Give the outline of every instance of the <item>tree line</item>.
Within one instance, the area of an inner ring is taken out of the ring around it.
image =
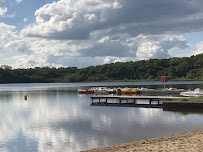
[[[160,81],[162,76],[165,75],[169,77],[169,80],[203,80],[203,54],[194,56],[179,58],[176,57],[167,59],[154,59],[137,61],[125,62],[126,63],[118,62],[114,63],[95,66],[88,66],[90,67],[80,69],[76,67],[67,67],[55,68],[45,67],[39,68],[41,67],[30,68],[14,69],[7,65],[2,65],[0,68],[0,83],[44,83],[67,82],[91,82],[114,81]]]

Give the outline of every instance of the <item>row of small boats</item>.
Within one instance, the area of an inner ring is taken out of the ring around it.
[[[117,95],[126,94],[136,94],[137,92],[137,88],[113,88],[113,89],[105,87],[94,87],[90,89],[78,89],[78,93],[81,94],[92,94],[101,95],[114,94],[116,93]]]
[[[104,94],[108,94],[112,92],[114,90],[106,87],[94,87],[90,89],[78,89],[78,93],[81,94],[99,94],[103,95]]]
[[[170,94],[168,95],[174,94],[184,96],[203,96],[203,91],[199,88],[194,89],[196,90],[191,90],[185,91],[187,90],[173,88],[157,90],[144,88],[127,88],[129,87],[121,88],[115,88],[99,87],[93,87],[90,89],[78,89],[78,93],[81,94],[87,94],[104,95],[113,94],[122,95],[131,94],[131,95],[139,93],[142,94]]]

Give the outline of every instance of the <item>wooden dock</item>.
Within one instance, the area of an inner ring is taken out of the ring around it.
[[[180,98],[180,97],[162,96],[115,96],[105,95],[102,95],[98,96],[91,96],[92,101],[91,105],[94,106],[113,106],[130,107],[137,107],[154,108],[163,108],[163,101],[169,101],[171,100]],[[139,100],[140,100],[144,101],[140,103]]]

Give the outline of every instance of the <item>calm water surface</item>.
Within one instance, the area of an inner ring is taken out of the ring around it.
[[[87,88],[93,86],[138,86],[147,85],[144,87],[153,88],[162,87],[160,82],[134,82],[132,83],[87,83],[51,84],[1,84],[0,87],[0,149],[1,152],[42,152],[46,151],[61,152],[65,151],[70,152],[85,150],[98,147],[111,145],[148,138],[164,136],[196,130],[203,129],[203,116],[201,113],[197,114],[193,113],[182,113],[166,112],[161,109],[156,109],[125,107],[98,107],[90,106],[91,101],[89,96],[78,96],[77,91],[78,88]],[[203,83],[202,81],[192,85],[192,82],[168,83],[174,87],[179,87],[187,89],[197,87],[203,89]],[[24,94],[28,94],[28,100],[24,101]]]

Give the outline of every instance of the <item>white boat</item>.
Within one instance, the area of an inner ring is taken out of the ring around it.
[[[104,95],[113,94],[114,90],[115,89],[111,89],[106,87],[95,87],[90,89],[93,89],[95,94],[98,95]]]
[[[200,88],[196,88],[194,91],[189,90],[189,91],[179,93],[181,94],[179,95],[191,97],[203,96],[203,92]]]
[[[108,94],[107,87],[98,87],[94,88],[91,89],[93,89],[95,94],[98,95],[107,95]]]

